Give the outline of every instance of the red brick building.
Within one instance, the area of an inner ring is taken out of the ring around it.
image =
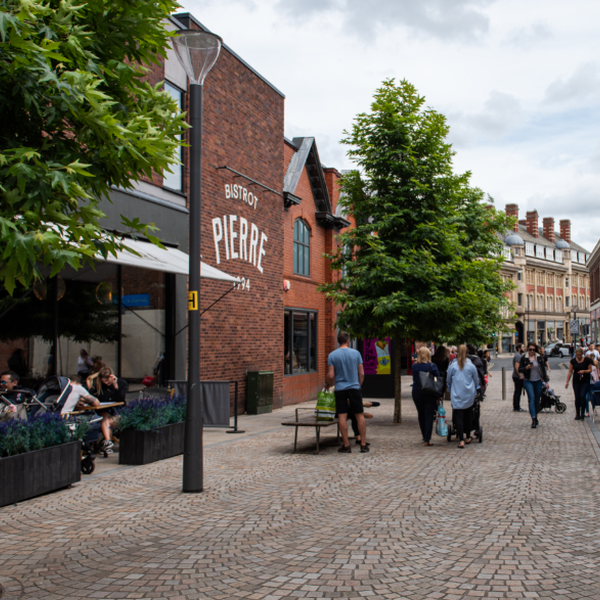
[[[201,379],[239,381],[243,407],[247,371],[273,371],[275,407],[314,398],[324,382],[327,354],[336,347],[335,328],[336,309],[316,290],[319,284],[330,281],[332,275],[323,254],[334,248],[336,232],[350,224],[337,213],[339,172],[322,167],[314,138],[300,138],[290,141],[284,139],[284,95],[225,45],[204,86],[201,261],[242,281],[233,292],[231,283],[203,278],[200,299],[201,321]],[[68,295],[82,285],[114,311],[118,330],[114,342],[103,341],[77,342],[61,337],[58,342],[58,371],[66,375],[77,371],[77,358],[81,348],[103,357],[103,361],[134,384],[159,372],[160,382],[186,379],[187,351],[187,286],[186,271],[149,262],[133,265],[117,260],[86,273],[62,272]],[[184,264],[188,247],[188,216],[189,152],[181,150],[182,166],[173,167],[173,173],[158,174],[137,184],[134,190],[113,189],[112,202],[101,205],[107,216],[102,225],[111,230],[119,229],[122,215],[155,223],[160,229],[159,236]],[[153,85],[162,82],[183,109],[187,110],[188,80],[173,51],[163,64],[153,67],[148,78]],[[6,369],[6,359],[16,347],[22,347],[33,376],[44,377],[54,350],[50,343],[34,336],[27,343],[15,341],[2,349],[0,369]],[[166,24],[171,29],[195,29],[204,27],[188,13],[177,15]],[[124,306],[120,315],[114,298],[121,294]],[[69,317],[63,310],[58,319],[61,327]]]

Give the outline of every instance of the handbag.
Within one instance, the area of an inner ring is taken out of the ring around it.
[[[444,382],[443,378],[431,374],[431,370],[426,372],[422,371],[419,374],[419,383],[420,393],[428,397],[438,399],[443,395],[444,389]]]

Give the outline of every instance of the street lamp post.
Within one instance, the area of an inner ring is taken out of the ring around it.
[[[190,80],[189,120],[191,127],[189,137],[190,150],[189,231],[189,280],[188,303],[188,382],[183,464],[183,493],[200,493],[203,489],[203,472],[202,435],[203,421],[200,388],[200,313],[199,308],[200,292],[201,234],[201,163],[202,141],[202,97],[204,79],[218,58],[222,42],[220,37],[204,31],[186,30],[173,38],[175,52]]]

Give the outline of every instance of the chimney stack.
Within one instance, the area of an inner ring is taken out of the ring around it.
[[[554,229],[555,225],[555,220],[551,217],[543,218],[543,233],[544,237],[551,241],[553,244],[555,241],[555,233]]]
[[[526,225],[528,233],[538,239],[539,235],[538,214],[536,209],[532,211],[526,211]]]
[[[505,211],[508,216],[515,217],[516,221],[513,227],[513,230],[518,233],[519,229],[519,224],[518,220],[519,210],[518,204],[507,204],[505,207]]]
[[[571,223],[569,219],[560,220],[560,235],[562,239],[566,241],[570,244],[571,242]]]

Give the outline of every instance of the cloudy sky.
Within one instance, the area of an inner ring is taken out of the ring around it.
[[[184,10],[193,13],[205,26],[223,37],[223,41],[286,95],[286,136],[316,136],[322,163],[340,169],[352,168],[339,141],[357,113],[368,110],[374,91],[385,78],[407,79],[427,98],[427,104],[449,117],[457,171],[472,171],[473,183],[492,196],[500,209],[507,203],[518,203],[522,219],[526,210],[537,209],[540,217],[571,218],[573,239],[592,251],[600,236],[600,4],[586,0],[520,0],[251,0],[180,0]]]

